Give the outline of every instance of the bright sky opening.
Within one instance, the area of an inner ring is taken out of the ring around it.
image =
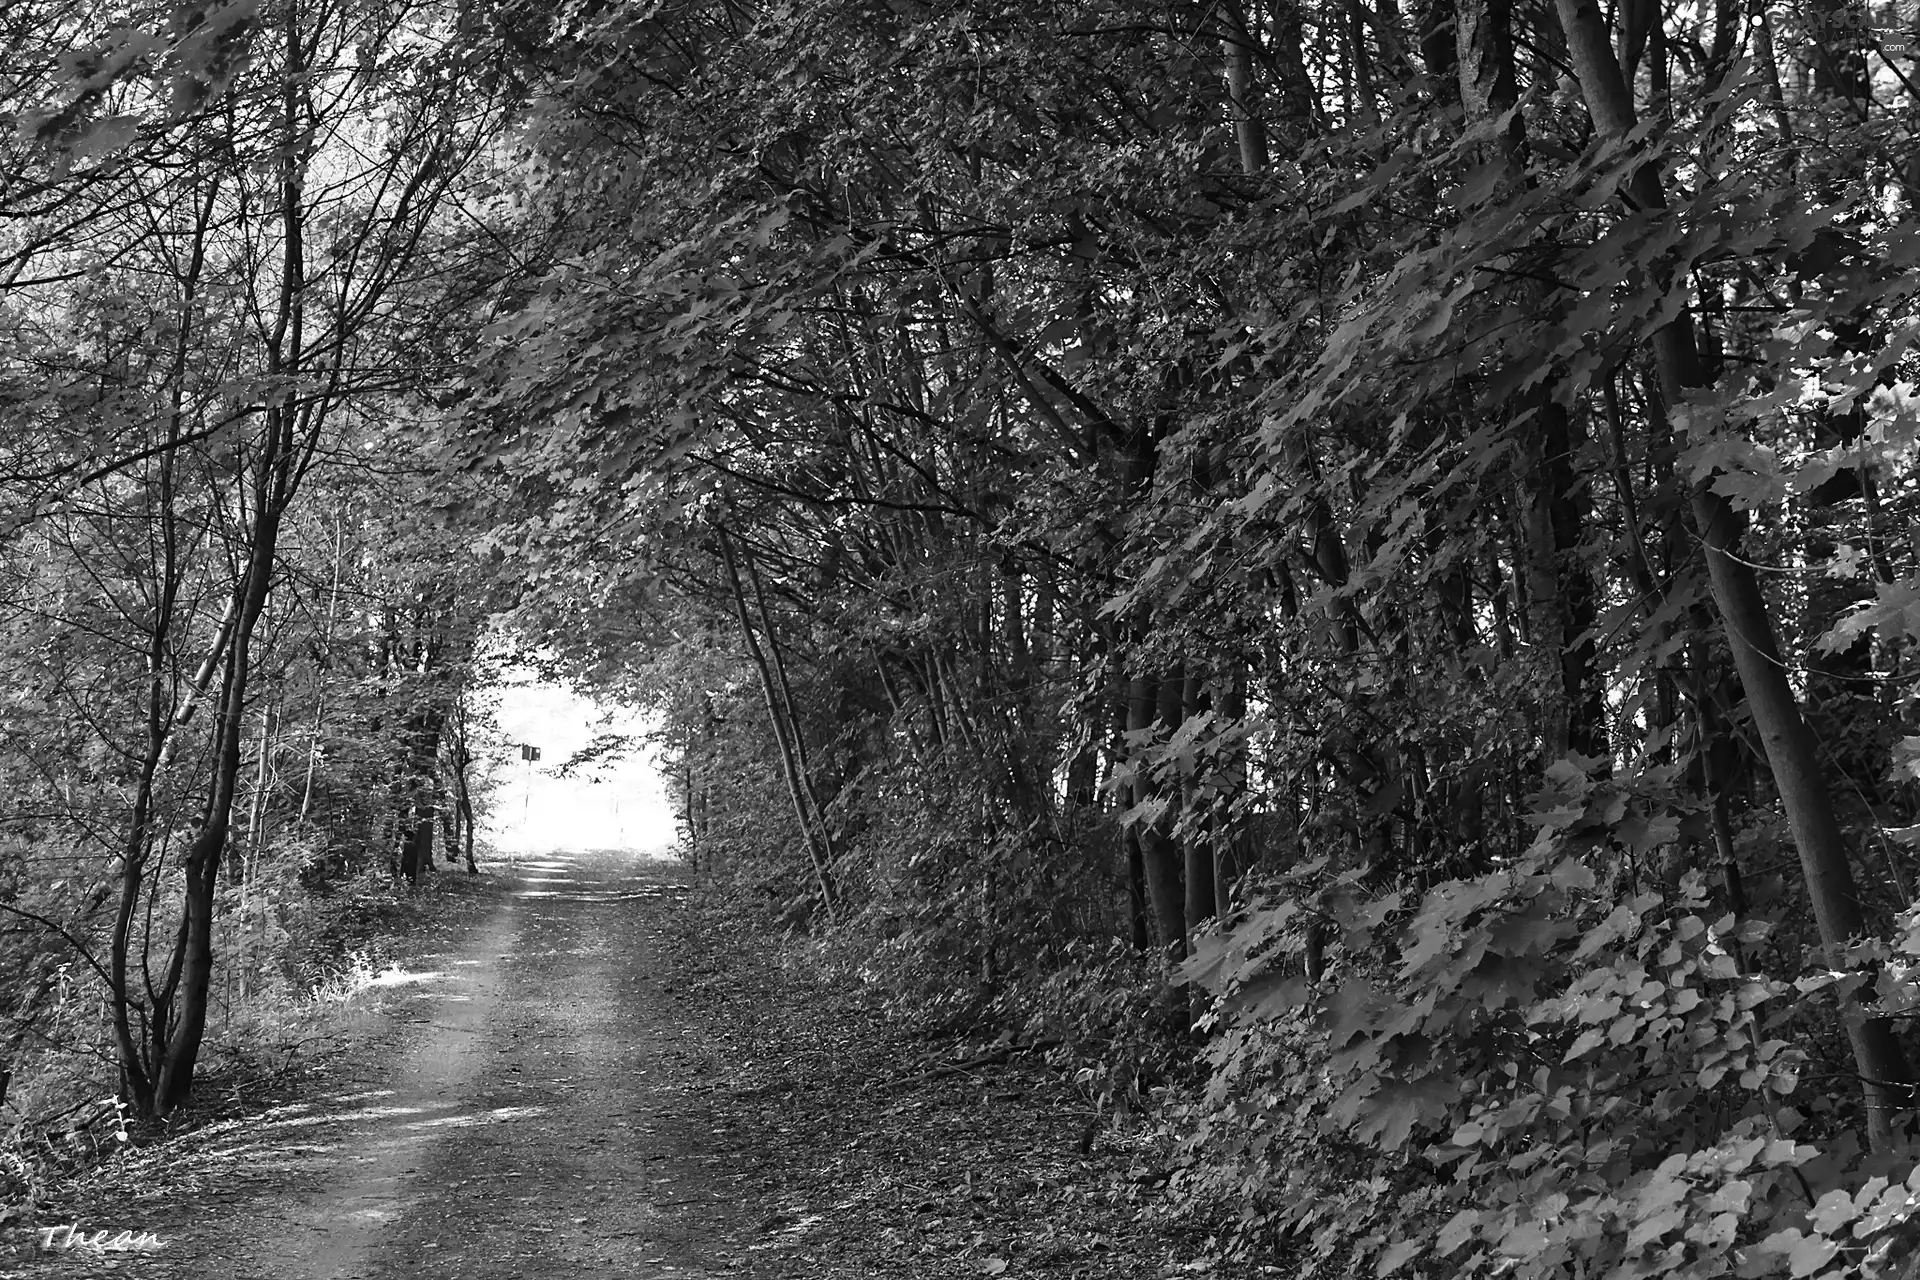
[[[500,685],[479,695],[482,705],[492,705],[499,735],[476,763],[476,772],[495,779],[490,811],[479,816],[478,836],[501,852],[523,853],[567,849],[619,849],[661,858],[669,857],[676,837],[673,812],[655,750],[641,739],[649,726],[647,718],[631,708],[601,704],[566,687],[536,679],[527,671],[509,669]],[[607,755],[562,775],[559,770],[578,751],[608,733],[629,735],[632,745],[626,753]],[[539,748],[539,761],[523,760],[522,745]]]

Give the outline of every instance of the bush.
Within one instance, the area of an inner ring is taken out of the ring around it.
[[[1245,1255],[1287,1243],[1300,1273],[1549,1276],[1878,1276],[1902,1253],[1920,1182],[1907,1157],[1872,1156],[1796,1109],[1806,1054],[1776,1033],[1789,1023],[1833,1018],[1829,992],[1860,982],[1864,965],[1888,965],[1883,987],[1895,999],[1920,952],[1920,929],[1910,929],[1898,948],[1859,948],[1853,977],[1802,984],[1744,970],[1739,958],[1769,927],[1711,910],[1701,876],[1636,888],[1630,860],[1645,824],[1674,818],[1632,782],[1598,784],[1563,773],[1532,850],[1511,866],[1408,893],[1369,893],[1357,879],[1302,867],[1234,929],[1203,946],[1186,971],[1218,997],[1225,1031],[1210,1048],[1208,1092],[1183,1118],[1191,1125],[1176,1193],[1188,1208],[1239,1205],[1227,1251]],[[1308,937],[1318,927],[1336,935],[1324,976],[1307,962]]]

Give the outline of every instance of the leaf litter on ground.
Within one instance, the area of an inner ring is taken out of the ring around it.
[[[1065,1280],[1241,1273],[1209,1263],[1204,1233],[1170,1219],[1160,1207],[1168,1142],[1144,1123],[1102,1125],[1083,1154],[1090,1108],[1066,1072],[1050,1067],[1036,1046],[989,1040],[938,1045],[887,1011],[879,997],[783,953],[781,940],[744,934],[737,920],[695,901],[678,917],[674,995],[713,1031],[699,1087],[714,1116],[716,1143],[740,1163],[743,1192],[764,1204],[747,1274],[827,1280],[858,1276],[915,1277],[1045,1276]]]

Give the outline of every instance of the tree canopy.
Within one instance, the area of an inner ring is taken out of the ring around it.
[[[1913,463],[1920,107],[1910,19],[1868,4],[1229,0],[1222,3],[334,4],[289,0],[154,11],[108,29],[61,5],[25,17],[9,66],[0,318],[6,747],[19,936],[102,929],[125,1087],[157,1111],[185,1099],[221,918],[220,868],[378,858],[415,875],[443,815],[466,808],[462,695],[488,618],[581,682],[657,713],[696,879],[842,951],[917,1016],[1046,1027],[1106,1108],[1180,1095],[1181,1205],[1229,1214],[1221,1251],[1356,1274],[1881,1275],[1912,1249],[1916,927],[1920,497]],[[305,751],[305,790],[242,784]]]

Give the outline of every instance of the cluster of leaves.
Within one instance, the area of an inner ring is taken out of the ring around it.
[[[1304,1265],[1391,1274],[1416,1265],[1424,1274],[1844,1276],[1893,1274],[1915,1247],[1920,1173],[1903,1153],[1865,1155],[1833,1122],[1850,1105],[1818,1083],[1802,1088],[1810,1063],[1803,1023],[1832,1019],[1825,999],[1879,970],[1883,1011],[1900,1009],[1919,959],[1910,923],[1897,944],[1855,948],[1841,968],[1791,983],[1747,967],[1772,925],[1716,911],[1699,873],[1633,887],[1630,859],[1648,821],[1679,821],[1661,802],[1665,779],[1593,780],[1564,767],[1538,802],[1540,834],[1522,859],[1477,878],[1442,881],[1418,896],[1372,893],[1321,866],[1302,866],[1196,951],[1186,973],[1217,996],[1221,1032],[1206,1050],[1212,1079],[1192,1121],[1178,1194],[1194,1206],[1226,1200],[1243,1206],[1231,1250],[1241,1252],[1291,1237]],[[1325,972],[1309,972],[1304,953],[1316,928],[1335,935]]]

